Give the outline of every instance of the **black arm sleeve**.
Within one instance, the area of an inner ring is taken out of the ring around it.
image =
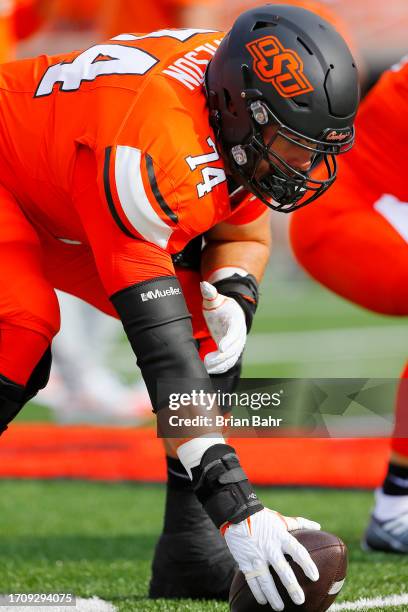
[[[118,313],[135,354],[149,393],[155,412],[166,406],[159,405],[157,390],[157,379],[184,379],[183,392],[188,392],[188,381],[191,381],[191,390],[197,386],[193,383],[198,379],[203,379],[203,385],[211,388],[209,377],[200,358],[193,335],[190,315],[187,309],[180,285],[175,276],[167,276],[139,283],[116,293],[110,298]]]

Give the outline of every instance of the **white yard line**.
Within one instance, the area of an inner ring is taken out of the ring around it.
[[[73,609],[79,612],[116,612],[116,607],[110,603],[95,596],[89,599],[77,598],[76,605]],[[69,612],[66,607],[63,612]]]
[[[408,359],[408,325],[392,325],[381,327],[373,326],[326,329],[322,330],[308,330],[265,333],[253,333],[249,335],[245,352],[245,364],[252,365],[292,363],[302,364],[317,363],[331,364],[346,362],[351,367],[352,362],[359,365],[362,361],[396,359],[401,359],[401,368],[404,359]],[[114,363],[117,370],[125,374],[134,374],[135,369],[134,358],[129,347],[120,346],[114,350]]]
[[[116,612],[116,607],[111,603],[94,596],[94,597],[85,599],[77,597],[75,606],[39,606],[35,605],[15,606],[17,605],[7,606],[2,605],[0,608],[2,612],[26,612],[30,609],[36,612]]]
[[[367,358],[408,357],[408,324],[395,326],[343,328],[286,332],[260,333],[249,335],[245,355],[245,359],[248,364],[283,363],[317,361],[322,360],[330,362],[361,358]]]
[[[383,597],[379,597],[370,599],[362,598],[353,602],[345,602],[337,604],[333,604],[329,609],[329,612],[339,612],[343,611],[347,612],[357,610],[367,611],[378,608],[396,607],[401,606],[408,605],[408,593],[398,595],[394,595]]]
[[[375,363],[380,360],[393,359],[401,361],[401,368],[404,360],[408,358],[408,325],[391,325],[382,327],[352,327],[328,329],[258,333],[249,334],[245,352],[244,361],[246,365],[280,364],[285,363],[308,366],[312,363],[317,364],[331,365],[340,363],[342,373],[346,361],[349,373],[354,367],[361,373],[361,362]],[[121,345],[112,351],[114,367],[123,374],[134,376],[135,370],[135,359],[130,347]]]

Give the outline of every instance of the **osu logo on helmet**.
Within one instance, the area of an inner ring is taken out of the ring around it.
[[[285,49],[279,40],[276,36],[269,35],[264,37],[250,42],[246,46],[254,59],[254,64],[253,68],[258,77],[263,81],[271,83],[282,97],[288,98],[311,92],[314,88],[304,74],[303,69],[303,62],[297,53],[291,49]]]

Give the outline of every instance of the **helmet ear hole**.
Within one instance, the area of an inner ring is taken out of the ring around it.
[[[310,106],[308,103],[298,98],[292,98],[292,101],[297,107],[302,108],[309,108]]]
[[[252,28],[252,31],[260,30],[261,29],[268,28],[272,27],[276,25],[276,22],[259,21],[258,20]]]

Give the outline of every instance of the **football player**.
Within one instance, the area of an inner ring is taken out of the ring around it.
[[[48,378],[51,342],[59,327],[59,313],[54,288],[66,291],[121,319],[162,426],[169,399],[159,392],[167,381],[175,393],[182,391],[192,397],[199,379],[201,391],[213,391],[209,374],[221,374],[237,364],[258,302],[258,286],[269,252],[267,208],[288,213],[313,201],[335,182],[337,156],[351,147],[354,139],[353,121],[358,103],[358,81],[354,61],[345,42],[332,26],[311,12],[292,6],[269,5],[241,14],[227,35],[204,30],[163,30],[143,35],[125,34],[81,52],[10,63],[0,69],[1,116],[0,121],[1,222],[0,227],[0,387],[2,431]],[[287,519],[263,507],[241,467],[234,449],[225,443],[221,429],[169,439],[165,443],[173,472],[189,477],[187,497],[177,496],[177,524],[168,528],[199,542],[202,506],[216,527],[220,529],[232,556],[226,559],[225,550],[207,537],[207,561],[190,568],[198,583],[206,585],[209,572],[215,575],[209,596],[223,592],[237,562],[258,602],[280,610],[284,607],[267,566],[273,565],[294,602],[303,603],[304,595],[284,555],[289,553],[311,580],[318,580],[318,571],[310,556],[289,532],[298,527],[317,529],[317,523],[303,519]],[[201,262],[205,316],[217,347],[201,361],[179,281],[175,276],[171,255],[181,251],[194,237],[204,233],[207,239]],[[316,180],[309,173],[316,162],[322,161],[326,174]],[[191,506],[191,486],[197,498],[197,514]]]
[[[338,163],[340,178],[319,204],[300,212],[291,219],[291,240],[297,259],[314,278],[339,295],[374,312],[396,316],[407,316],[408,310],[408,188],[405,176],[405,139],[408,135],[408,62],[403,60],[385,73],[362,103],[357,120],[358,142],[352,152]],[[364,538],[364,545],[370,548],[385,551],[408,552],[408,449],[406,420],[408,401],[407,387],[408,365],[402,374],[397,402],[396,421],[390,461],[383,485],[376,492],[376,501],[372,517]]]

